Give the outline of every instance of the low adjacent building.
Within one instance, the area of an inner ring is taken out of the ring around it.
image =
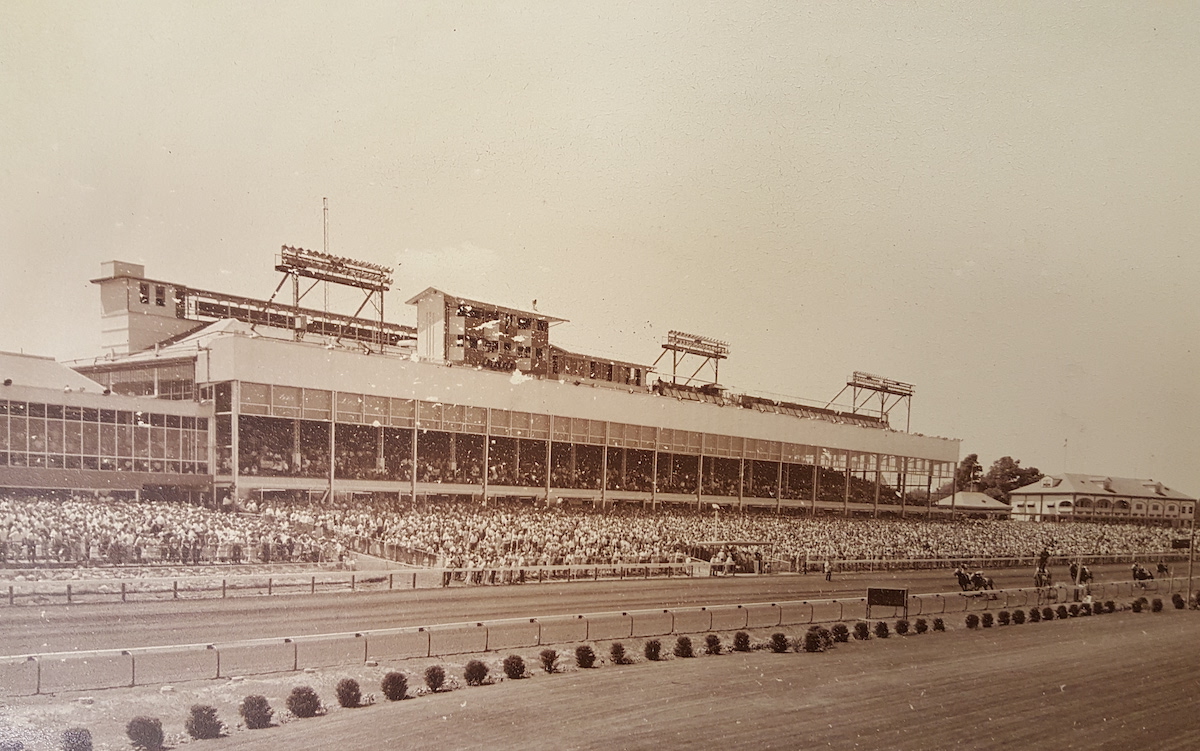
[[[1152,479],[1144,479],[1066,473],[1058,475],[1047,475],[1037,482],[1011,492],[1012,516],[1013,520],[1044,521],[1095,520],[1146,521],[1179,526],[1189,526],[1194,518],[1196,499]]]

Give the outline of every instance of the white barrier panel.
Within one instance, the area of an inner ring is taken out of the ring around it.
[[[630,638],[632,615],[610,614],[589,616],[585,617],[587,629],[584,638],[579,640],[617,640]]]
[[[487,623],[487,649],[491,651],[538,646],[539,641],[539,627],[536,621],[526,620],[518,622]]]
[[[672,633],[674,619],[669,612],[642,611],[630,614],[634,617],[632,633],[634,637],[643,637],[662,636]]]
[[[683,634],[700,633],[710,631],[713,618],[714,611],[703,608],[679,608],[673,610],[675,617],[672,633]]]
[[[3,695],[12,696],[35,695],[38,691],[38,663],[35,659],[22,658],[0,661],[0,687],[3,687]]]
[[[779,607],[774,605],[754,605],[746,607],[748,618],[748,623],[746,628],[752,629],[776,627],[779,625],[781,611]]]
[[[351,635],[314,638],[296,638],[296,657],[298,668],[302,669],[312,667],[326,667],[347,664],[361,663],[366,660],[367,650],[367,643],[364,637]]]
[[[137,685],[147,685],[213,678],[217,677],[217,650],[200,647],[188,648],[166,651],[135,652],[132,656],[134,663],[134,676]]]
[[[454,626],[430,630],[430,646],[431,654],[436,656],[453,655],[486,651],[487,635],[486,627],[471,625],[462,627]]]
[[[590,624],[584,619],[573,617],[557,617],[553,618],[539,619],[541,627],[541,644],[558,644],[585,641],[588,637]],[[627,624],[621,636],[627,638],[629,633]]]
[[[806,602],[781,603],[782,615],[781,625],[802,625],[814,622],[812,618],[814,611],[814,607],[810,604]]]
[[[749,616],[746,608],[738,606],[721,606],[709,609],[711,616],[711,625],[709,631],[734,631],[746,628]]]
[[[375,634],[367,634],[368,645],[367,654],[368,659],[385,660],[397,660],[429,656],[429,632],[418,630],[395,633]]]
[[[262,644],[217,646],[220,662],[220,677],[227,677],[291,671],[297,669],[296,658],[296,644],[280,640]]]
[[[63,691],[100,689],[130,686],[133,681],[133,663],[130,655],[117,652],[107,652],[77,657],[47,657],[40,660],[41,671],[40,688],[42,693],[56,693]]]

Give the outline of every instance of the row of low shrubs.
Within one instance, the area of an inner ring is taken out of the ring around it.
[[[1047,621],[1114,613],[1117,609],[1116,602],[1109,600],[1104,602],[1063,604],[1056,607],[1029,608],[1028,612],[1019,609],[1011,612],[1004,610],[998,612],[995,617],[989,612],[968,614],[964,620],[968,629],[989,628],[996,624],[1003,626]],[[1159,597],[1151,601],[1142,596],[1131,603],[1130,608],[1133,612],[1141,612],[1147,608],[1154,612],[1161,612],[1165,605]],[[1187,603],[1181,595],[1177,593],[1172,596],[1172,603],[1176,609],[1184,609]]]

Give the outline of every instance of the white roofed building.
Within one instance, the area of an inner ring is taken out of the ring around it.
[[[1013,520],[1044,521],[1061,521],[1080,520],[1147,521],[1182,526],[1190,524],[1194,517],[1196,499],[1152,479],[1147,479],[1066,473],[1058,475],[1047,475],[1037,482],[1011,492],[1012,516]]]

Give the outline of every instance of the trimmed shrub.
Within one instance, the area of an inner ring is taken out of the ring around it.
[[[579,668],[584,669],[588,669],[593,667],[596,659],[595,653],[591,646],[585,645],[576,646],[575,653],[575,659]]]
[[[890,630],[886,621],[878,621],[874,628],[874,633],[877,638],[884,639],[890,637]]]
[[[744,631],[739,631],[734,634],[733,649],[734,651],[743,652],[747,652],[751,651],[751,644],[749,634]]]
[[[524,677],[526,673],[526,668],[523,659],[517,655],[510,655],[503,660],[502,666],[505,674],[509,679],[519,679]]]
[[[774,633],[770,638],[768,645],[771,650],[776,653],[784,653],[788,651],[790,647],[789,641],[785,634],[781,633]]]
[[[360,685],[355,679],[349,678],[344,678],[337,683],[335,691],[339,705],[344,708],[356,708],[360,706],[362,697]]]
[[[1021,625],[1025,623],[1026,619],[1026,615],[1024,610],[1017,609],[1012,614],[1011,620],[1014,625]]]
[[[613,642],[610,646],[610,658],[613,664],[622,665],[631,664],[633,660],[627,655],[625,647],[622,642]]]
[[[1109,614],[1114,613],[1116,609],[1115,601],[1109,600],[1104,603],[1105,612]]]
[[[1069,617],[1069,611],[1065,605],[1060,605],[1056,608],[1055,612],[1058,619],[1065,619]]]
[[[705,653],[709,655],[720,655],[722,652],[722,644],[719,636],[715,634],[708,634],[705,638]]]
[[[1183,597],[1180,593],[1174,593],[1171,598],[1173,604],[1176,609],[1185,609],[1186,602]]]
[[[919,618],[915,620],[914,629],[917,634],[924,634],[928,632],[929,626],[927,621],[923,618]]]
[[[1140,599],[1133,601],[1131,607],[1132,611],[1136,613],[1142,612],[1142,604]]]
[[[424,679],[427,687],[433,692],[439,691],[443,686],[445,682],[445,671],[440,665],[431,665],[424,671]]]
[[[908,620],[900,619],[895,622],[895,630],[898,635],[907,635],[910,628],[910,624]]]
[[[659,661],[661,658],[661,642],[655,638],[644,642],[644,654],[646,658],[651,661]]]
[[[842,643],[848,643],[850,636],[849,628],[843,623],[837,623],[832,628],[832,634],[835,642]]]
[[[481,686],[487,678],[489,673],[489,669],[487,665],[481,661],[477,660],[469,660],[464,668],[464,679],[469,686]]]
[[[685,658],[690,658],[695,657],[691,640],[688,636],[679,636],[676,641],[675,645],[673,649],[673,653],[676,657]]]
[[[1054,611],[1051,607],[1047,606],[1042,608],[1041,615],[1043,621],[1050,621],[1054,620]]]
[[[870,628],[868,623],[860,621],[855,624],[854,631],[854,638],[857,640],[866,640],[870,638]]]
[[[239,713],[242,718],[247,729],[261,729],[270,727],[273,715],[273,710],[265,696],[259,695],[247,695],[239,706]]]
[[[199,740],[204,739],[212,739],[220,737],[224,729],[224,725],[217,716],[217,711],[215,707],[197,704],[191,706],[188,717],[185,722],[185,729],[191,738]]]
[[[1002,626],[1006,626],[1010,624],[1011,620],[1011,614],[1007,610],[1003,610],[998,612],[996,617],[998,625]]]
[[[985,628],[991,628],[994,624],[994,615],[990,612],[984,612],[981,617],[982,626]]]
[[[93,751],[92,737],[90,731],[85,728],[76,727],[64,730],[61,737],[61,745],[63,751]]]
[[[159,751],[162,747],[164,737],[161,722],[158,718],[143,716],[137,716],[130,720],[126,727],[126,733],[134,747],[146,751]]]
[[[389,672],[383,678],[381,684],[381,691],[388,700],[393,701],[403,700],[407,694],[407,679],[401,672]]]
[[[1028,619],[1030,623],[1035,623],[1040,622],[1041,618],[1041,610],[1035,607],[1029,610],[1029,617]]]
[[[1079,617],[1080,613],[1080,607],[1077,603],[1072,603],[1067,609],[1068,615],[1071,617]]]
[[[824,647],[827,649],[832,648],[834,643],[834,638],[832,632],[827,628],[823,626],[820,626],[816,629],[819,634]]]
[[[978,615],[974,613],[966,614],[965,622],[967,629],[977,629],[980,623],[980,619]]]
[[[803,647],[804,651],[812,653],[820,652],[824,651],[825,647],[821,639],[819,631],[813,630],[809,630],[805,635],[803,642]]]
[[[318,714],[322,708],[322,704],[315,690],[308,686],[298,686],[293,688],[286,701],[286,705],[289,711],[298,718],[309,718]]]
[[[539,654],[539,660],[543,670],[548,674],[553,674],[560,671],[558,663],[559,656],[556,650],[550,648],[542,650]],[[614,663],[617,662],[616,655],[618,646],[623,657],[624,653],[624,647],[619,642],[612,645]]]
[[[933,623],[933,630],[936,632],[945,632],[945,624],[943,619],[939,617],[940,618],[934,618]]]
[[[1162,612],[1163,608],[1163,602],[1161,598],[1154,598],[1151,604],[1151,611],[1157,613]]]

